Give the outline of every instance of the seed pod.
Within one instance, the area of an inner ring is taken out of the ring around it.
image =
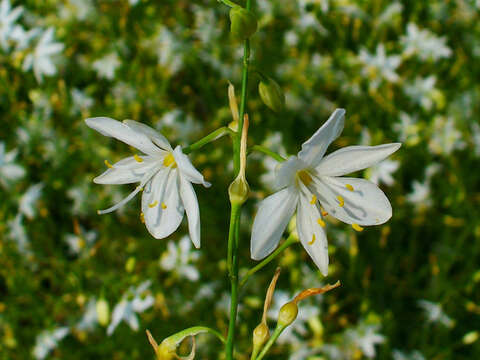
[[[289,326],[296,318],[298,314],[298,307],[295,301],[290,301],[292,302],[287,303],[281,307],[280,312],[279,310],[278,323],[277,321],[278,326],[285,327]]]
[[[238,6],[232,8],[229,14],[231,22],[231,33],[233,38],[237,40],[245,40],[249,38],[256,32],[257,28],[257,20],[254,14],[250,11],[244,8]]]
[[[265,79],[260,81],[258,89],[261,98],[265,105],[269,107],[272,111],[278,112],[282,111],[285,105],[285,97],[283,92],[281,88],[276,81],[270,78]]]

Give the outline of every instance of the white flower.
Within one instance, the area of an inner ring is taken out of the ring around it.
[[[359,54],[359,59],[364,65],[362,74],[366,77],[372,80],[370,84],[371,88],[377,88],[383,78],[384,79],[393,83],[399,81],[399,76],[395,71],[399,66],[401,62],[401,57],[397,55],[387,56],[383,44],[379,44],[376,49],[376,54],[370,54],[364,49],[362,49]]]
[[[95,100],[91,97],[90,97],[84,92],[78,89],[74,88],[71,91],[71,96],[73,104],[73,106],[71,112],[72,114],[76,114],[85,111],[89,110],[94,104]]]
[[[359,229],[359,225],[377,225],[386,222],[392,215],[391,205],[384,193],[374,184],[366,180],[340,176],[366,168],[389,156],[400,147],[399,143],[387,144],[376,146],[352,146],[341,149],[324,157],[327,148],[340,134],[343,128],[345,110],[337,109],[323,126],[307,141],[303,145],[297,156],[292,156],[280,166],[276,174],[277,186],[280,190],[262,201],[253,225],[251,244],[251,257],[256,260],[262,259],[271,253],[277,246],[283,232],[293,214],[297,209],[297,229],[301,243],[324,275],[328,273],[328,256],[324,217],[319,205],[332,216]]]
[[[405,84],[404,89],[406,95],[410,98],[412,102],[418,104],[427,111],[431,110],[434,104],[434,99],[439,93],[437,89],[435,89],[436,77],[433,75],[425,78],[416,77],[414,81],[409,83]]]
[[[89,300],[89,301],[86,307],[84,314],[82,318],[75,326],[75,328],[81,331],[90,331],[94,329],[98,323],[97,305],[97,301],[94,297]]]
[[[130,200],[142,190],[142,214],[148,231],[157,239],[165,238],[175,231],[179,227],[185,211],[187,215],[190,237],[196,248],[200,247],[200,217],[197,199],[192,183],[202,184],[206,187],[211,186],[194,167],[187,156],[182,152],[182,148],[178,146],[173,150],[167,139],[153,129],[141,123],[131,120],[125,120],[123,123],[106,117],[86,119],[88,126],[106,136],[110,136],[138,149],[147,155],[136,155],[124,159],[112,165],[106,163],[110,168],[101,175],[95,178],[94,182],[100,184],[115,184],[140,183],[133,192],[117,204],[98,213],[102,214],[112,212],[119,208]]]
[[[115,73],[117,69],[121,64],[118,55],[115,53],[111,53],[93,62],[92,66],[97,73],[100,78],[104,78],[110,80],[114,79]]]
[[[18,152],[17,150],[13,150],[7,153],[6,154],[5,147],[5,143],[0,141],[0,184],[6,188],[14,181],[18,180],[25,175],[25,171],[23,167],[14,163],[16,157]]]
[[[401,37],[400,41],[404,47],[404,55],[408,57],[416,54],[422,60],[437,60],[441,58],[449,58],[452,53],[451,49],[446,44],[446,37],[438,37],[433,33],[428,30],[420,30],[415,23],[409,23],[407,26],[407,34]]]
[[[13,9],[11,7],[10,0],[3,0],[0,4],[0,45],[4,51],[9,50],[10,46],[9,41],[11,37],[13,30],[15,27],[15,23],[21,15],[23,11],[23,6],[18,6]]]
[[[376,353],[375,349],[375,345],[383,343],[385,341],[385,337],[382,335],[377,333],[379,326],[377,325],[367,325],[361,324],[357,329],[353,330],[347,330],[345,334],[347,341],[352,343],[356,345],[362,352],[366,357],[370,358],[374,358]]]
[[[20,199],[19,211],[24,214],[27,218],[32,219],[35,217],[36,213],[35,207],[36,203],[41,195],[44,184],[40,183],[34,185],[30,186]]]
[[[35,345],[33,351],[33,356],[37,359],[41,360],[46,358],[50,352],[58,346],[58,342],[62,340],[70,331],[68,327],[61,327],[49,331],[47,330],[42,332],[37,336]]]
[[[413,188],[412,192],[407,195],[407,200],[412,203],[426,207],[431,205],[430,193],[430,189],[429,180],[422,183],[416,180],[412,184]]]
[[[186,278],[191,281],[196,281],[199,279],[200,275],[197,269],[189,263],[196,261],[199,257],[198,252],[191,252],[191,242],[188,236],[183,236],[177,245],[174,241],[169,241],[167,246],[168,250],[162,254],[160,261],[160,267],[165,270],[170,271],[175,271],[180,278]]]
[[[64,45],[59,42],[54,42],[54,28],[49,28],[43,33],[32,52],[25,57],[22,67],[23,71],[28,71],[33,67],[34,74],[38,82],[41,83],[43,79],[43,75],[51,76],[56,74],[57,70],[52,60],[53,56],[59,53],[64,49]]]
[[[453,320],[447,315],[444,312],[441,305],[438,303],[431,302],[426,300],[418,300],[418,304],[425,312],[425,314],[429,323],[439,323],[449,328],[451,328],[454,324]]]
[[[136,313],[142,313],[154,304],[154,299],[152,295],[146,293],[151,284],[151,281],[145,281],[136,288],[136,289],[132,287],[123,295],[121,300],[115,307],[112,314],[112,319],[110,324],[107,329],[107,334],[110,336],[121,321],[125,320],[134,331],[138,331],[139,327],[139,322]]]
[[[455,125],[455,121],[453,117],[446,118],[439,116],[435,118],[435,120],[432,129],[433,133],[428,145],[431,152],[438,155],[442,154],[445,155],[449,155],[455,150],[461,150],[465,148],[466,144],[463,140],[464,137],[461,132],[457,129]]]
[[[393,357],[393,360],[425,360],[425,358],[419,351],[415,350],[408,354],[399,350],[395,349],[392,353]]]
[[[30,244],[28,236],[24,225],[23,224],[23,215],[19,212],[14,219],[8,222],[9,232],[9,238],[14,241],[17,245],[19,252],[25,255],[30,255],[31,253],[30,248]]]
[[[392,175],[399,167],[399,161],[389,160],[387,159],[377,164],[372,166],[367,172],[368,174],[367,178],[372,182],[378,185],[381,183],[383,183],[389,186],[393,185],[394,181]]]
[[[478,123],[474,122],[471,126],[472,132],[472,139],[474,146],[474,150],[475,154],[477,157],[480,156],[480,126]]]
[[[418,119],[407,114],[401,111],[400,116],[400,122],[394,124],[393,129],[398,133],[399,139],[402,143],[413,146],[419,143],[421,139],[420,135],[420,127],[418,123]]]

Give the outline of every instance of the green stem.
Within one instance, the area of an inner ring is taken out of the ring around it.
[[[249,270],[245,275],[240,282],[239,287],[242,288],[248,280],[250,276],[257,272],[269,263],[276,257],[280,254],[287,248],[298,241],[298,239],[296,235],[291,234],[275,251],[262,261],[254,267]]]
[[[170,339],[174,342],[178,342],[182,340],[186,337],[189,336],[193,336],[199,333],[202,333],[207,332],[212,334],[216,336],[222,343],[226,342],[225,338],[217,331],[208,327],[202,326],[193,326],[195,327],[188,328],[181,331],[169,337],[168,339]]]
[[[232,204],[231,213],[229,234],[228,243],[228,259],[227,257],[229,275],[231,284],[231,294],[230,313],[228,333],[225,349],[228,360],[233,360],[233,355],[235,331],[236,320],[238,304],[238,255],[237,257],[239,230],[239,222],[241,205],[237,204]]]
[[[263,348],[259,355],[255,360],[261,360],[265,355],[278,338],[283,331],[286,327],[277,325],[277,326],[274,331],[274,332],[268,341]]]
[[[227,341],[225,347],[226,360],[233,360],[234,345],[235,339],[235,331],[238,303],[238,250],[240,223],[240,213],[241,205],[236,205],[232,204],[230,231],[234,229],[234,235],[229,235],[229,256],[227,260],[231,266],[230,269],[231,294],[230,313]],[[250,57],[250,42],[247,38],[244,42],[244,49],[242,75],[242,82],[240,108],[239,113],[238,130],[233,142],[234,164],[234,168],[235,178],[238,174],[240,169],[240,145],[242,136],[245,110],[246,109],[247,93],[248,77]],[[252,0],[246,0],[246,9],[250,10]]]
[[[229,0],[218,0],[218,1],[223,3],[228,6],[233,8],[234,7],[239,7],[239,5]]]
[[[249,149],[249,153],[255,151],[263,153],[271,157],[277,161],[280,162],[286,161],[287,160],[280,155],[274,152],[263,146],[259,145],[254,145]]]
[[[184,154],[188,154],[191,152],[199,149],[205,145],[209,143],[218,139],[227,134],[233,135],[234,133],[232,130],[227,127],[221,127],[194,143],[182,149],[182,150]]]

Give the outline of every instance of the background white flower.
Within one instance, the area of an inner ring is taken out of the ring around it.
[[[114,80],[116,70],[121,66],[121,62],[116,52],[112,53],[108,54],[101,58],[93,62],[92,66],[95,71],[100,78],[104,78],[110,80]]]
[[[10,46],[10,39],[16,22],[22,14],[23,10],[23,6],[18,6],[12,9],[10,2],[10,0],[3,0],[0,4],[0,45],[4,51],[9,50]]]
[[[58,342],[60,341],[69,334],[70,330],[68,327],[61,327],[51,330],[46,330],[41,333],[37,336],[35,345],[33,351],[33,355],[35,359],[42,360],[46,358],[52,350],[53,350],[58,346]]]
[[[198,281],[200,274],[196,267],[191,264],[196,262],[200,256],[200,254],[192,249],[192,244],[190,239],[186,234],[177,242],[169,241],[167,245],[167,251],[162,254],[160,261],[160,266],[163,270],[172,271],[177,274],[181,278],[185,278],[191,281]]]

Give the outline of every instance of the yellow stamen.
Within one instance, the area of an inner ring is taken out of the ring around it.
[[[140,219],[142,223],[145,223],[144,214],[142,211],[140,214]]]
[[[363,227],[362,227],[355,223],[354,223],[351,225],[354,230],[359,232],[363,231]]]
[[[135,160],[136,161],[140,163],[144,161],[143,159],[136,154],[133,155],[133,156]]]
[[[109,168],[113,168],[113,165],[111,163],[110,164],[108,160],[105,160],[104,162],[107,167]]]
[[[350,191],[354,191],[354,189],[352,185],[350,184],[346,184],[345,187]]]
[[[175,168],[177,165],[174,157],[172,153],[169,153],[164,157],[163,164],[166,167],[170,167]]]
[[[313,245],[316,239],[316,237],[314,233],[312,236],[312,240],[309,242],[308,243],[309,245]]]
[[[301,170],[297,172],[298,179],[299,178],[304,184],[304,185],[308,186],[313,180],[311,176],[308,172],[309,171],[303,170]]]
[[[337,198],[337,199],[339,202],[339,206],[342,207],[344,206],[344,200],[342,196],[338,195]]]
[[[167,206],[163,201],[161,204],[162,209],[166,209],[167,207]]]
[[[312,200],[311,198],[310,204],[314,205],[316,203],[317,199],[316,195],[312,195]]]
[[[324,210],[321,212],[322,217],[324,217],[328,215],[328,212]]]
[[[325,221],[323,221],[320,217],[319,219],[318,217],[317,222],[321,227],[325,227],[326,225]]]
[[[148,208],[153,208],[158,205],[158,201],[156,199],[154,202],[148,205],[150,207]]]

